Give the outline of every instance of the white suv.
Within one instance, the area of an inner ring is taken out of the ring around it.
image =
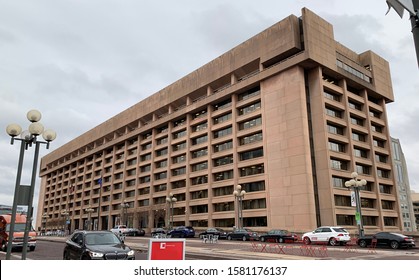
[[[344,228],[336,226],[322,226],[311,232],[305,233],[302,238],[304,243],[307,245],[311,243],[327,243],[333,246],[339,244],[344,245],[350,240],[350,236],[348,232]]]

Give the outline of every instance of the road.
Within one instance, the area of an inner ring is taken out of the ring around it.
[[[230,259],[261,260],[284,259],[314,259],[337,260],[355,259],[362,260],[419,260],[419,249],[403,249],[395,250],[378,248],[375,252],[371,252],[367,249],[358,247],[349,249],[342,246],[326,246],[314,245],[307,248],[301,246],[303,244],[281,244],[284,246],[278,247],[273,243],[250,242],[221,240],[217,243],[204,243],[198,238],[186,239],[186,260],[220,260]],[[35,251],[27,253],[27,260],[61,260],[63,251],[65,238],[41,238],[37,242],[37,247]],[[146,260],[149,241],[150,237],[126,237],[125,243],[135,250],[135,256],[137,260]],[[21,252],[14,251],[11,259],[21,259]],[[5,252],[0,252],[0,260],[5,260]]]

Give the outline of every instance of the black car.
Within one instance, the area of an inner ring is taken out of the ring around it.
[[[68,260],[72,259],[83,260],[134,260],[135,258],[134,251],[127,246],[111,231],[77,231],[70,236],[66,243],[63,254],[63,259]]]
[[[218,238],[221,239],[226,239],[228,234],[227,232],[220,228],[209,228],[199,234],[199,238],[201,239],[206,235],[218,235]]]
[[[256,232],[254,232],[244,229],[236,229],[232,232],[228,233],[227,238],[229,240],[241,240],[245,241],[250,240],[258,240],[259,238],[259,237]]]
[[[297,235],[291,233],[286,230],[272,230],[264,234],[260,235],[259,240],[263,242],[267,242],[271,241],[279,243],[285,243],[283,242],[289,243],[297,241],[298,239]]]
[[[167,235],[170,237],[177,237],[181,238],[194,237],[195,235],[195,231],[193,227],[189,226],[179,226],[168,232]]]
[[[144,236],[145,234],[145,230],[143,229],[132,228],[128,228],[126,232],[125,231],[125,235],[130,236]]]
[[[403,248],[410,247],[415,247],[414,239],[405,235],[399,233],[385,232],[380,232],[376,234],[371,236],[365,236],[358,238],[357,244],[361,247],[367,247],[376,242],[376,247],[389,247],[393,249]]]

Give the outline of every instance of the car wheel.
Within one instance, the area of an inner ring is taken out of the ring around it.
[[[261,242],[265,242],[265,238],[263,237],[261,237],[260,240]]]
[[[393,240],[393,241],[390,242],[390,247],[393,249],[398,249],[399,247],[399,242]]]
[[[359,240],[359,246],[364,248],[367,247],[367,243],[366,240]]]
[[[278,241],[279,243],[283,243],[284,241],[284,239],[283,238],[279,238]]]
[[[338,242],[337,242],[336,238],[333,238],[333,237],[329,239],[329,245],[334,246],[336,246]]]
[[[230,236],[227,237],[228,240],[232,240],[232,237]]]
[[[243,236],[242,240],[245,241],[247,240],[247,237],[245,236]]]
[[[69,252],[64,252],[63,256],[63,260],[69,260],[70,259],[68,253]]]
[[[35,246],[31,246],[30,249],[30,251],[34,251],[36,247]]]
[[[83,255],[81,259],[84,260],[90,260],[90,258],[88,257],[89,256]]]
[[[304,237],[303,241],[305,245],[310,245],[311,243],[311,241],[309,237]]]

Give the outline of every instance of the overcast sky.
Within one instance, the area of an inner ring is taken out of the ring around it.
[[[291,14],[301,16],[301,8],[306,7],[318,14],[334,26],[335,39],[358,53],[371,49],[390,62],[395,102],[387,105],[391,136],[400,139],[407,162],[411,188],[419,192],[419,75],[410,23],[407,14],[401,19],[393,9],[386,16],[387,8],[385,0],[326,1],[322,0],[250,0],[222,1],[178,0],[174,1],[116,0],[0,0],[0,126],[3,132],[0,136],[0,204],[12,205],[19,150],[19,142],[12,147],[5,129],[8,124],[17,123],[26,128],[28,124],[26,113],[31,109],[39,109],[43,115],[41,122],[48,128],[56,130],[58,135],[50,150],[55,149],[145,98],[165,87]],[[25,167],[21,184],[29,184],[33,149],[26,153]],[[38,202],[39,183],[38,179],[34,203]],[[43,145],[40,156],[49,153]]]

